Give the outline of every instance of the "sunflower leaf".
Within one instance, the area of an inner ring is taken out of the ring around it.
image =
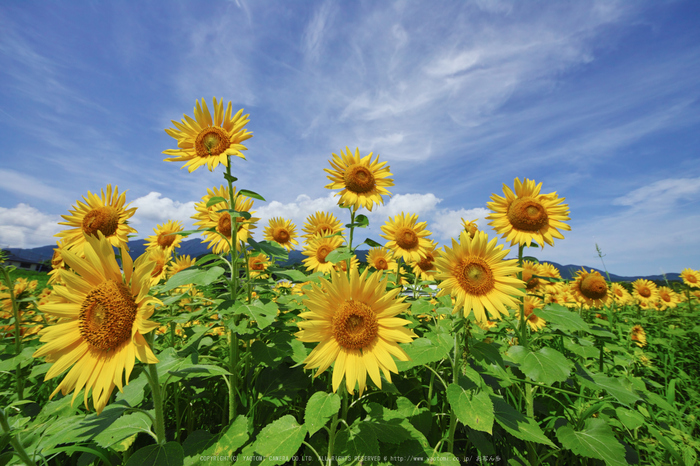
[[[286,464],[297,451],[302,444],[307,433],[307,427],[304,425],[299,425],[293,415],[286,415],[264,427],[258,435],[254,445],[255,452],[265,458],[261,464],[268,465]]]
[[[114,448],[118,451],[126,451],[131,445],[135,439],[136,434],[141,433],[148,433],[151,429],[151,418],[146,414],[142,412],[136,412],[129,414],[123,415],[115,421],[107,428],[94,437],[94,441],[100,446],[106,448],[110,447]]]
[[[234,183],[239,179],[234,176],[229,174],[224,173],[224,178],[232,183]]]
[[[381,247],[383,246],[379,243],[369,238],[366,238],[362,244],[366,244],[370,246],[371,247]]]
[[[537,423],[531,418],[527,417],[508,404],[503,398],[493,395],[490,397],[493,404],[495,421],[509,433],[515,437],[527,441],[531,441],[547,445],[555,449],[555,444],[548,438],[545,435]]]
[[[163,445],[151,445],[141,448],[128,458],[125,466],[179,466],[183,464],[184,460],[184,453],[181,445],[174,440]]]
[[[248,427],[248,418],[240,414],[235,421],[214,438],[207,441],[208,447],[209,448],[189,456],[193,456],[197,459],[201,459],[203,455],[209,457],[214,456],[229,456],[234,454],[249,438]],[[202,464],[200,462],[190,464]]]
[[[472,389],[467,390],[458,384],[452,383],[447,387],[447,398],[459,421],[473,429],[491,434],[494,421],[494,406],[486,391],[476,391]]]
[[[241,189],[238,194],[263,201],[266,201],[262,196],[254,192],[249,190]]]
[[[191,284],[202,285],[209,285],[224,274],[225,270],[221,267],[216,266],[209,269],[187,269],[176,274],[168,280],[161,292],[165,292],[178,287]]]
[[[210,207],[217,204],[224,202],[228,202],[227,201],[225,198],[218,196],[214,196],[207,201],[206,207]]]
[[[258,299],[249,304],[239,303],[234,304],[230,310],[234,313],[239,314],[243,314],[247,316],[252,320],[256,321],[259,329],[263,329],[270,325],[274,321],[278,311],[277,303],[271,302],[264,303]]]
[[[354,257],[354,253],[350,252],[345,248],[337,248],[329,253],[326,257],[326,262],[337,263]]]
[[[569,376],[571,372],[572,366],[571,362],[559,352],[549,347],[545,347],[535,352],[521,346],[514,346],[510,348],[506,354],[512,361],[520,365],[520,370],[526,375],[535,381],[550,385],[556,382],[561,382],[566,380]]]
[[[309,399],[305,408],[304,421],[308,431],[310,437],[324,426],[331,417],[339,411],[340,407],[340,398],[336,393],[316,392]]]
[[[287,253],[286,249],[275,242],[266,241],[256,242],[252,237],[248,237],[247,241],[250,245],[254,251],[260,251],[273,256],[278,256],[286,258],[288,254]]]
[[[548,304],[541,310],[537,308],[534,312],[537,316],[546,320],[549,326],[553,328],[559,328],[570,331],[589,331],[589,325],[577,314],[558,304]]]
[[[631,406],[641,399],[633,389],[630,382],[624,379],[606,376],[605,374],[591,373],[581,366],[576,364],[577,371],[576,375],[579,383],[585,387],[597,392],[602,389],[606,391],[621,403],[625,405]],[[663,401],[666,401],[661,397],[656,395]],[[667,407],[674,410],[669,404]],[[650,391],[647,395],[652,394]]]
[[[602,460],[609,466],[620,466],[627,465],[627,461],[624,460],[625,456],[625,450],[622,444],[618,442],[611,428],[604,419],[596,418],[590,418],[585,421],[584,431],[576,431],[568,425],[561,427],[556,431],[556,435],[563,447],[570,450],[576,454],[586,457]]]

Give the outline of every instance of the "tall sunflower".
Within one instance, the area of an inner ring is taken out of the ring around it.
[[[218,188],[214,187],[207,190],[208,194],[202,198],[201,202],[195,204],[196,213],[192,218],[197,220],[194,224],[204,231],[205,238],[202,243],[209,242],[208,246],[214,254],[225,253],[229,252],[232,235],[232,229],[236,230],[235,242],[237,251],[241,252],[241,242],[245,242],[251,235],[250,231],[256,228],[255,222],[260,219],[252,217],[247,221],[242,217],[234,217],[236,221],[232,222],[230,213],[222,211],[229,208],[228,200],[229,196],[228,187],[222,185]],[[247,212],[251,214],[256,212],[251,210],[253,203],[253,199],[236,193],[235,187],[233,195],[235,204],[234,210],[240,212]],[[227,200],[208,206],[206,205],[213,197],[219,197]],[[214,231],[205,231],[212,228]]]
[[[546,321],[532,312],[536,309],[542,309],[544,303],[540,298],[528,295],[524,297],[523,306],[526,322],[532,331],[537,331],[545,327]],[[516,318],[520,319],[520,311],[518,307],[516,311]]]
[[[700,286],[700,272],[689,268],[683,269],[680,275],[684,283],[690,287],[699,288]]]
[[[59,222],[59,225],[65,225],[71,227],[54,235],[62,238],[61,242],[63,248],[72,250],[80,255],[85,244],[85,236],[95,236],[100,231],[115,248],[127,247],[128,235],[137,231],[128,225],[127,220],[133,216],[137,208],[128,208],[129,204],[125,205],[125,193],[119,194],[117,185],[113,191],[111,185],[107,185],[106,190],[101,190],[101,195],[88,191],[87,197],[83,196],[85,203],[78,200],[68,216],[62,215],[66,222]]]
[[[254,135],[243,127],[249,122],[247,114],[242,116],[242,109],[232,116],[232,105],[230,101],[224,114],[223,99],[219,101],[214,96],[213,101],[214,115],[213,119],[204,99],[201,99],[201,106],[197,100],[194,110],[195,120],[185,114],[181,123],[171,120],[175,127],[166,129],[166,133],[177,140],[178,149],[169,149],[162,152],[167,155],[176,156],[163,160],[172,162],[182,161],[186,162],[182,168],[187,167],[190,173],[205,164],[212,172],[220,163],[227,167],[229,156],[233,155],[245,159],[242,151],[248,149],[241,143]]]
[[[397,263],[393,256],[393,253],[385,247],[376,247],[370,249],[367,254],[366,259],[368,266],[376,270],[381,271],[387,270],[394,271],[397,269]]]
[[[326,237],[319,235],[309,240],[301,254],[309,256],[302,261],[307,270],[315,272],[318,271],[325,273],[330,272],[333,268],[334,264],[325,260],[328,254],[339,247],[343,244],[343,238],[336,236]]]
[[[249,257],[248,264],[251,278],[258,278],[256,277],[267,278],[266,270],[271,264],[269,257],[265,254],[259,254]]]
[[[346,152],[341,151],[341,157],[333,153],[333,159],[329,161],[333,169],[323,169],[329,174],[328,178],[332,182],[325,187],[331,189],[341,189],[339,205],[345,207],[353,206],[355,211],[362,206],[371,211],[375,202],[378,206],[384,203],[382,195],[392,195],[386,188],[394,185],[389,168],[385,166],[387,162],[378,162],[379,155],[372,162],[372,153],[364,157],[360,157],[359,147],[354,154],[346,146]]]
[[[541,293],[546,281],[539,279],[534,275],[543,276],[542,267],[540,263],[533,262],[525,259],[522,264],[522,279],[525,283],[527,293],[532,294],[536,294]]]
[[[435,277],[443,282],[438,285],[441,289],[437,297],[449,294],[456,299],[454,313],[462,306],[465,318],[473,309],[476,320],[481,322],[498,319],[503,315],[508,315],[508,308],[518,308],[518,302],[513,296],[524,296],[525,283],[515,277],[520,270],[515,259],[503,260],[510,250],[503,251],[503,245],[496,245],[497,239],[488,240],[488,235],[482,231],[477,232],[473,240],[465,230],[460,236],[460,243],[452,238],[452,249],[446,245],[436,261],[437,272]],[[487,320],[486,310],[492,318]]]
[[[192,267],[196,265],[196,259],[191,258],[189,255],[182,255],[175,258],[168,266],[167,277],[171,277],[177,273],[188,268]]]
[[[147,249],[145,253],[148,255],[148,260],[154,264],[151,274],[151,286],[158,284],[161,280],[165,278],[167,273],[169,263],[171,259],[171,252],[167,249],[159,249]]]
[[[488,208],[494,212],[485,218],[492,220],[490,225],[513,245],[517,244],[530,246],[534,239],[541,247],[546,243],[553,246],[553,238],[564,239],[559,229],[570,231],[570,226],[564,223],[569,217],[568,205],[562,203],[565,199],[557,197],[556,193],[540,194],[542,183],[536,184],[534,180],[525,179],[521,184],[519,178],[515,178],[515,193],[507,185],[503,184],[504,197],[493,194],[491,198],[493,202],[487,203]]]
[[[632,283],[633,289],[633,296],[636,302],[644,309],[650,309],[654,308],[654,302],[658,300],[659,294],[656,284],[646,279],[638,279]]]
[[[577,273],[576,280],[570,284],[575,298],[580,302],[589,306],[594,306],[598,307],[604,305],[608,299],[608,284],[599,272],[592,270],[588,273],[583,269]]]
[[[304,321],[298,323],[300,330],[295,336],[302,342],[319,343],[304,361],[307,369],[317,368],[316,377],[322,373],[334,362],[332,385],[335,393],[345,377],[346,390],[353,395],[357,383],[361,397],[366,387],[367,373],[378,388],[382,386],[380,369],[391,383],[391,372],[397,374],[398,370],[392,356],[403,361],[409,360],[408,356],[398,344],[411,342],[417,336],[405,326],[410,322],[396,316],[408,309],[408,304],[403,302],[403,298],[397,298],[399,290],[386,291],[387,281],[386,275],[381,279],[382,274],[376,272],[369,276],[366,269],[360,277],[357,270],[351,270],[349,278],[347,273],[333,272],[330,281],[323,279],[321,286],[311,283],[312,290],[307,293],[308,299],[303,301],[310,311],[299,314]]]
[[[439,255],[439,251],[437,248],[437,242],[430,241],[430,247],[420,261],[410,263],[412,266],[412,273],[420,279],[418,280],[434,280],[434,276],[436,271],[435,262],[436,259]]]
[[[264,239],[270,241],[275,241],[289,251],[293,250],[295,245],[299,245],[296,239],[296,227],[290,220],[279,217],[274,217],[269,220],[269,226],[264,228]]]
[[[411,261],[420,261],[427,253],[431,246],[431,240],[426,238],[432,233],[425,229],[428,223],[424,222],[416,223],[418,218],[418,214],[410,214],[407,216],[402,212],[401,214],[389,219],[385,224],[381,226],[381,231],[385,234],[379,235],[388,240],[386,247],[392,250],[395,256],[402,257],[406,262]]]
[[[84,259],[71,250],[63,251],[63,259],[74,272],[61,269],[60,274],[65,286],[56,286],[47,303],[40,306],[42,312],[60,318],[60,322],[42,330],[40,341],[46,343],[34,353],[34,357],[46,356],[46,361],[54,363],[46,374],[45,380],[51,379],[71,369],[50,397],[61,391],[64,396],[74,390],[73,401],[84,387],[84,404],[88,409],[88,397],[91,391],[94,409],[99,414],[106,405],[115,386],[121,391],[124,383],[128,384],[135,357],[146,364],[159,362],[142,336],[158,327],[158,323],[148,320],[153,315],[153,306],[161,302],[149,294],[152,264],[144,253],[134,263],[125,248],[121,248],[124,276],[120,270],[110,242],[98,231],[97,236],[85,235]]]
[[[659,302],[662,311],[663,310],[674,308],[682,301],[681,297],[673,290],[670,287],[662,286],[658,288],[659,294]]]
[[[612,283],[610,295],[616,304],[623,305],[632,304],[634,300],[631,295],[623,286],[618,283]]]
[[[632,341],[636,342],[637,345],[641,347],[646,346],[647,342],[646,333],[641,325],[636,325],[632,327],[630,333],[630,337]]]
[[[160,249],[167,250],[171,252],[176,248],[180,248],[183,237],[177,233],[184,231],[183,224],[179,221],[168,220],[167,222],[157,226],[154,230],[155,234],[146,238],[146,245],[147,249]]]
[[[342,223],[331,213],[318,211],[309,216],[306,220],[303,230],[305,234],[303,236],[307,241],[319,234],[326,236],[345,231]]]

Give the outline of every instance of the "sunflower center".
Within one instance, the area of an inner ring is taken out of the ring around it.
[[[396,242],[399,247],[406,250],[410,250],[418,246],[419,241],[418,237],[415,232],[411,229],[407,228],[402,228],[397,232],[396,237]]]
[[[581,294],[590,299],[599,300],[605,298],[607,294],[607,285],[603,277],[596,273],[587,275],[581,282],[580,287]]]
[[[344,260],[342,260],[335,264],[336,268],[337,268],[344,272],[347,272],[347,262]]]
[[[330,246],[326,245],[321,245],[317,250],[316,255],[316,259],[317,259],[319,263],[326,263],[326,256],[333,250]]]
[[[340,346],[346,349],[358,349],[365,348],[377,339],[378,331],[378,323],[376,315],[368,305],[364,303],[351,300],[346,300],[336,312],[332,319],[332,329],[334,337]]]
[[[549,221],[547,212],[543,205],[536,199],[531,197],[515,199],[508,208],[507,216],[512,226],[519,230],[532,232],[537,231],[548,225]]]
[[[527,291],[531,291],[537,288],[539,284],[539,279],[533,276],[532,271],[524,268],[522,274],[522,280],[525,282]]]
[[[671,295],[668,293],[664,291],[663,290],[660,294],[661,299],[665,302],[669,304],[672,300]]]
[[[425,272],[429,271],[434,269],[434,264],[433,264],[435,259],[433,255],[431,253],[427,253],[427,255],[420,260],[417,264],[420,269]]]
[[[113,280],[107,280],[91,290],[87,295],[81,306],[79,318],[79,329],[82,336],[92,348],[104,351],[114,350],[131,338],[132,330],[138,307],[128,288],[124,285]]]
[[[222,234],[227,238],[231,238],[231,219],[230,214],[226,213],[219,218],[216,228],[218,232]]]
[[[282,227],[278,227],[273,231],[273,235],[272,235],[275,241],[281,244],[284,244],[290,241],[290,234],[288,230],[286,228]]]
[[[689,282],[694,284],[698,283],[698,280],[696,276],[691,274],[690,274],[686,276],[686,280]]]
[[[532,302],[528,301],[526,301],[523,306],[524,306],[524,314],[526,317],[531,316],[532,313],[535,308],[535,306]]]
[[[195,149],[198,156],[203,157],[216,156],[226,151],[230,145],[230,140],[228,134],[220,127],[213,126],[205,129],[199,133],[195,141]]]
[[[110,206],[104,206],[92,210],[85,215],[82,224],[82,228],[85,233],[89,235],[95,236],[97,231],[99,231],[103,233],[105,237],[112,236],[117,230],[119,223],[119,215],[118,210]]]
[[[333,232],[333,227],[325,223],[323,223],[317,225],[314,232],[314,235],[321,234],[329,234]]]
[[[383,258],[380,258],[375,261],[375,268],[379,270],[386,270],[388,269],[388,265],[387,261]]]
[[[354,164],[345,171],[344,178],[346,188],[356,193],[365,193],[374,189],[376,183],[374,176],[368,167],[358,164]]]
[[[157,238],[157,243],[161,248],[166,249],[170,247],[173,243],[175,240],[177,235],[164,233],[160,233]]]
[[[641,296],[645,298],[649,298],[651,295],[651,291],[649,287],[644,286],[639,289],[638,292]]]
[[[164,262],[160,260],[158,260],[152,272],[151,273],[151,277],[155,278],[159,276],[162,272],[164,267]]]
[[[616,296],[620,298],[624,296],[624,294],[622,290],[620,289],[615,289],[614,292]]]
[[[487,294],[494,288],[495,282],[490,266],[482,259],[477,257],[467,258],[461,265],[461,271],[457,270],[455,276],[460,286],[469,294],[475,296],[482,296]]]
[[[252,270],[261,271],[265,269],[265,265],[262,260],[263,259],[253,258],[251,262],[251,266],[250,267]]]

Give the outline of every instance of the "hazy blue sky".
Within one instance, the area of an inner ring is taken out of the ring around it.
[[[379,240],[379,228],[388,217],[402,211],[418,213],[442,245],[459,232],[461,218],[480,218],[479,224],[493,234],[484,220],[488,198],[518,177],[543,182],[543,192],[556,191],[569,204],[572,232],[564,232],[566,239],[534,254],[545,260],[600,266],[594,243],[601,245],[609,271],[623,275],[677,272],[686,267],[700,269],[700,27],[700,1],[454,1],[423,2],[239,1],[60,2],[2,1],[0,11],[0,247],[35,247],[54,243],[60,217],[82,196],[114,184],[127,191],[127,201],[139,208],[132,224],[143,238],[159,223],[176,218],[191,226],[194,202],[223,181],[221,166],[214,174],[202,168],[191,174],[178,163],[164,162],[162,151],[177,145],[163,130],[185,114],[192,115],[195,99],[217,96],[250,114],[247,161],[235,160],[233,168],[239,187],[257,191],[269,201],[254,204],[264,226],[271,216],[291,217],[300,231],[307,216],[318,209],[339,211],[326,184],[329,157],[347,146],[380,155],[395,176],[394,196],[370,215],[371,228],[358,234]]]

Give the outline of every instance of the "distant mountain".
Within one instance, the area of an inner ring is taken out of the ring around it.
[[[50,261],[52,257],[55,246],[44,246],[36,248],[27,249],[17,248],[6,249],[16,256],[28,259],[34,262]],[[178,254],[195,257],[209,253],[204,243],[199,238],[182,241],[181,246],[178,250]],[[564,279],[572,279],[584,267],[588,271],[592,269],[599,272],[606,278],[605,271],[590,267],[570,264],[564,265],[546,260],[557,268]],[[610,273],[610,279],[614,282],[624,281],[631,282],[641,278],[655,281],[664,281],[663,275],[640,276],[621,276]],[[146,250],[146,240],[133,240],[129,242],[130,254],[134,259],[139,256]],[[282,266],[300,263],[306,258],[301,251],[290,251],[288,259]],[[679,273],[667,273],[665,278],[671,281],[681,281]],[[364,262],[368,251],[358,249],[357,254],[359,261]]]

